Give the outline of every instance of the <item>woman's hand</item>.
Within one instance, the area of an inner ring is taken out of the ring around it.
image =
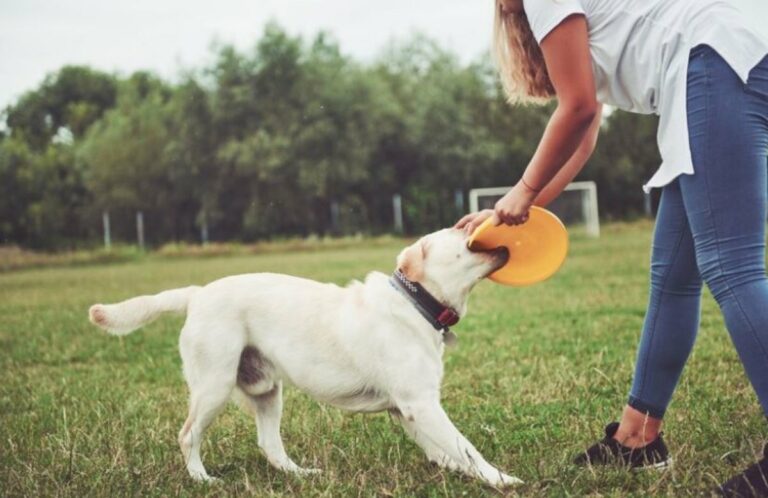
[[[494,212],[500,223],[504,223],[508,225],[517,225],[525,223],[529,217],[529,211],[539,192],[527,187],[524,181],[520,181],[503,197],[495,204]]]
[[[475,229],[483,223],[489,218],[494,218],[493,225],[497,226],[503,223],[510,225],[516,225],[524,223],[528,220],[530,208],[538,193],[528,187],[521,181],[514,187],[501,199],[496,204],[494,210],[488,209],[473,213],[468,214],[459,220],[454,226],[454,228],[463,229],[469,236],[473,233]]]
[[[478,212],[467,214],[454,225],[454,228],[463,229],[467,235],[471,235],[475,230],[479,226],[489,218],[496,216],[493,210],[487,209]],[[500,220],[497,217],[494,222],[494,226],[500,224]]]

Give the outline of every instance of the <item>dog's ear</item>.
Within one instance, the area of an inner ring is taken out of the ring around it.
[[[404,249],[397,258],[397,267],[409,280],[414,281],[422,280],[424,273],[424,263],[427,253],[427,244],[423,241],[419,241]]]

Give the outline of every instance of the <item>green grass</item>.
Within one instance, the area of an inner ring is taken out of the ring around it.
[[[301,465],[323,468],[322,476],[301,479],[272,470],[257,448],[254,423],[234,406],[227,409],[209,430],[202,452],[209,472],[224,481],[210,487],[188,479],[175,438],[188,408],[176,345],[181,318],[168,317],[126,338],[109,337],[91,326],[86,319],[87,306],[98,301],[112,301],[192,283],[201,284],[226,275],[270,270],[341,283],[364,277],[369,270],[390,271],[401,243],[395,241],[372,248],[352,247],[323,251],[181,259],[148,258],[121,264],[16,271],[0,276],[0,496],[373,496],[492,496],[498,493],[477,482],[428,465],[422,453],[386,415],[351,414],[318,403],[290,387],[286,393],[283,433],[288,452]],[[521,290],[483,282],[470,299],[470,313],[457,328],[459,346],[447,352],[443,399],[448,415],[491,462],[528,483],[512,492],[525,496],[697,496],[752,461],[765,437],[765,422],[711,297],[705,296],[700,336],[667,417],[666,436],[677,464],[668,472],[631,474],[614,469],[596,471],[571,467],[570,457],[601,434],[603,424],[618,417],[628,391],[646,302],[650,227],[647,223],[608,226],[600,240],[576,238],[564,269],[547,283]]]

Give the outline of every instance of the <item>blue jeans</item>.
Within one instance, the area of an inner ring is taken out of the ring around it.
[[[768,56],[753,70],[746,86],[726,62],[712,48],[701,46],[692,50],[688,73],[688,124],[695,174],[681,176],[663,189],[656,225],[652,253],[650,298],[639,349],[629,405],[656,418],[663,417],[695,340],[699,324],[702,284],[706,283],[721,309],[729,333],[764,411],[768,414],[768,283],[765,266],[768,171]]]

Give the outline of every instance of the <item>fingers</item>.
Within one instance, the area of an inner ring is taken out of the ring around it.
[[[464,228],[467,224],[471,222],[479,213],[470,213],[461,218],[454,226],[453,228],[460,229]]]
[[[523,224],[527,222],[530,216],[529,210],[521,214],[514,214],[502,209],[497,208],[495,211],[495,216],[499,219],[501,223],[514,226]]]
[[[477,212],[468,214],[461,218],[453,227],[457,229],[462,229],[469,235],[481,224],[489,217],[493,216],[493,210],[487,209]]]
[[[501,222],[507,225],[518,225],[524,223],[528,219],[529,206],[525,206],[517,197],[515,188],[495,204],[494,209],[495,214]]]
[[[470,223],[465,227],[465,231],[467,235],[472,235],[477,228],[482,224],[474,221]]]
[[[498,226],[504,222],[502,220],[496,212],[493,212],[492,217],[493,219],[492,224],[493,222],[493,226]]]
[[[520,225],[527,222],[530,215],[529,211],[519,215],[515,215],[501,207],[497,207],[494,211],[489,209],[474,213],[467,214],[458,221],[453,227],[457,229],[463,229],[467,235],[471,235],[475,230],[489,218],[492,218],[492,225],[497,226],[502,224],[511,225]]]
[[[474,231],[490,217],[494,216],[494,212],[491,210],[485,210],[474,214],[473,218],[464,228],[466,235],[471,235]]]

